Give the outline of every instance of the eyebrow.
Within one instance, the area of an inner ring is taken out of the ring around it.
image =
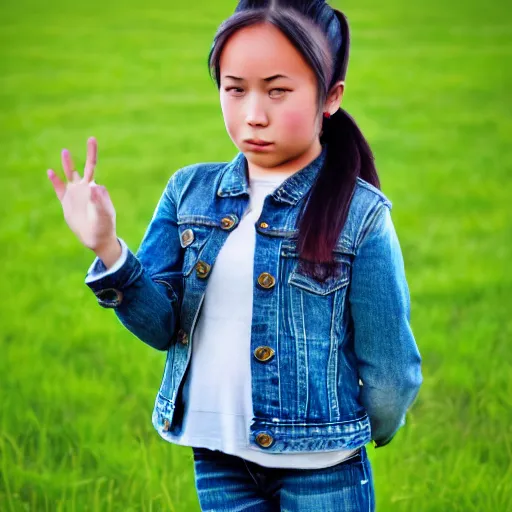
[[[281,78],[288,79],[290,79],[290,77],[281,74],[277,74],[263,79],[263,81],[268,82]],[[229,78],[237,81],[241,81],[245,80],[243,78],[230,75],[225,75],[224,78]]]

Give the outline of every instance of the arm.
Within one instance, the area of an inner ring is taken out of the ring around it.
[[[121,257],[108,270],[100,259],[96,258],[89,269],[85,282],[96,295],[101,306],[114,309],[117,316],[123,325],[142,341],[159,350],[167,349],[175,332],[179,311],[179,305],[182,292],[182,260],[183,254],[179,239],[173,178],[171,178],[159,201],[136,255],[119,239],[122,249]]]
[[[421,358],[410,325],[410,299],[401,250],[388,207],[383,204],[379,204],[359,246],[353,262],[349,299],[354,325],[354,343],[360,378],[362,383],[360,399],[369,414],[373,439],[377,446],[383,446],[390,442],[400,427],[405,424],[405,413],[416,397],[422,381]]]

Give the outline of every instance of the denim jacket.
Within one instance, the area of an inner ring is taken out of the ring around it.
[[[405,413],[416,397],[422,381],[421,359],[410,325],[410,299],[399,242],[390,215],[391,203],[381,191],[358,177],[347,219],[335,247],[334,256],[342,270],[335,276],[321,283],[298,270],[297,221],[299,210],[325,158],[325,146],[321,154],[307,166],[289,177],[265,199],[260,217],[255,225],[256,233],[251,341],[251,371],[253,414],[248,435],[251,448],[274,452],[292,452],[353,449],[373,440],[375,446],[385,446],[405,422]],[[241,152],[231,162],[194,164],[180,169],[168,180],[136,255],[128,249],[122,265],[98,278],[85,280],[103,307],[112,308],[123,325],[146,344],[166,352],[166,362],[153,410],[153,425],[164,438],[167,431],[177,434],[181,431],[184,408],[182,390],[193,349],[194,330],[208,283],[208,276],[222,246],[241,218],[249,202],[246,158]],[[91,267],[96,273],[107,270],[97,257]]]

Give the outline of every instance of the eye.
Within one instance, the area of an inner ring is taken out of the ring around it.
[[[231,92],[231,94],[235,96],[241,96],[239,95],[243,94],[243,89],[239,87],[231,86],[230,87],[226,87],[225,90],[227,92]]]
[[[269,91],[270,96],[273,97],[278,97],[282,96],[285,92],[289,92],[290,91],[289,89],[279,88],[274,88]],[[275,92],[278,94],[273,94]]]

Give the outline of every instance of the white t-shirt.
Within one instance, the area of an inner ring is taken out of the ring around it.
[[[261,448],[248,446],[249,424],[253,415],[251,377],[251,352],[250,348],[253,298],[253,270],[256,232],[255,226],[261,213],[265,197],[276,189],[291,173],[285,174],[275,171],[266,171],[264,176],[250,178],[250,203],[239,224],[228,236],[217,257],[210,273],[202,309],[193,334],[191,364],[183,387],[184,409],[183,428],[179,437],[169,432],[162,434],[165,439],[176,444],[219,450],[268,467],[313,468],[327,467],[338,463],[353,454],[356,450],[290,453],[278,453],[264,452]],[[122,256],[113,268],[118,268],[122,263]],[[97,277],[92,274],[88,279]]]

